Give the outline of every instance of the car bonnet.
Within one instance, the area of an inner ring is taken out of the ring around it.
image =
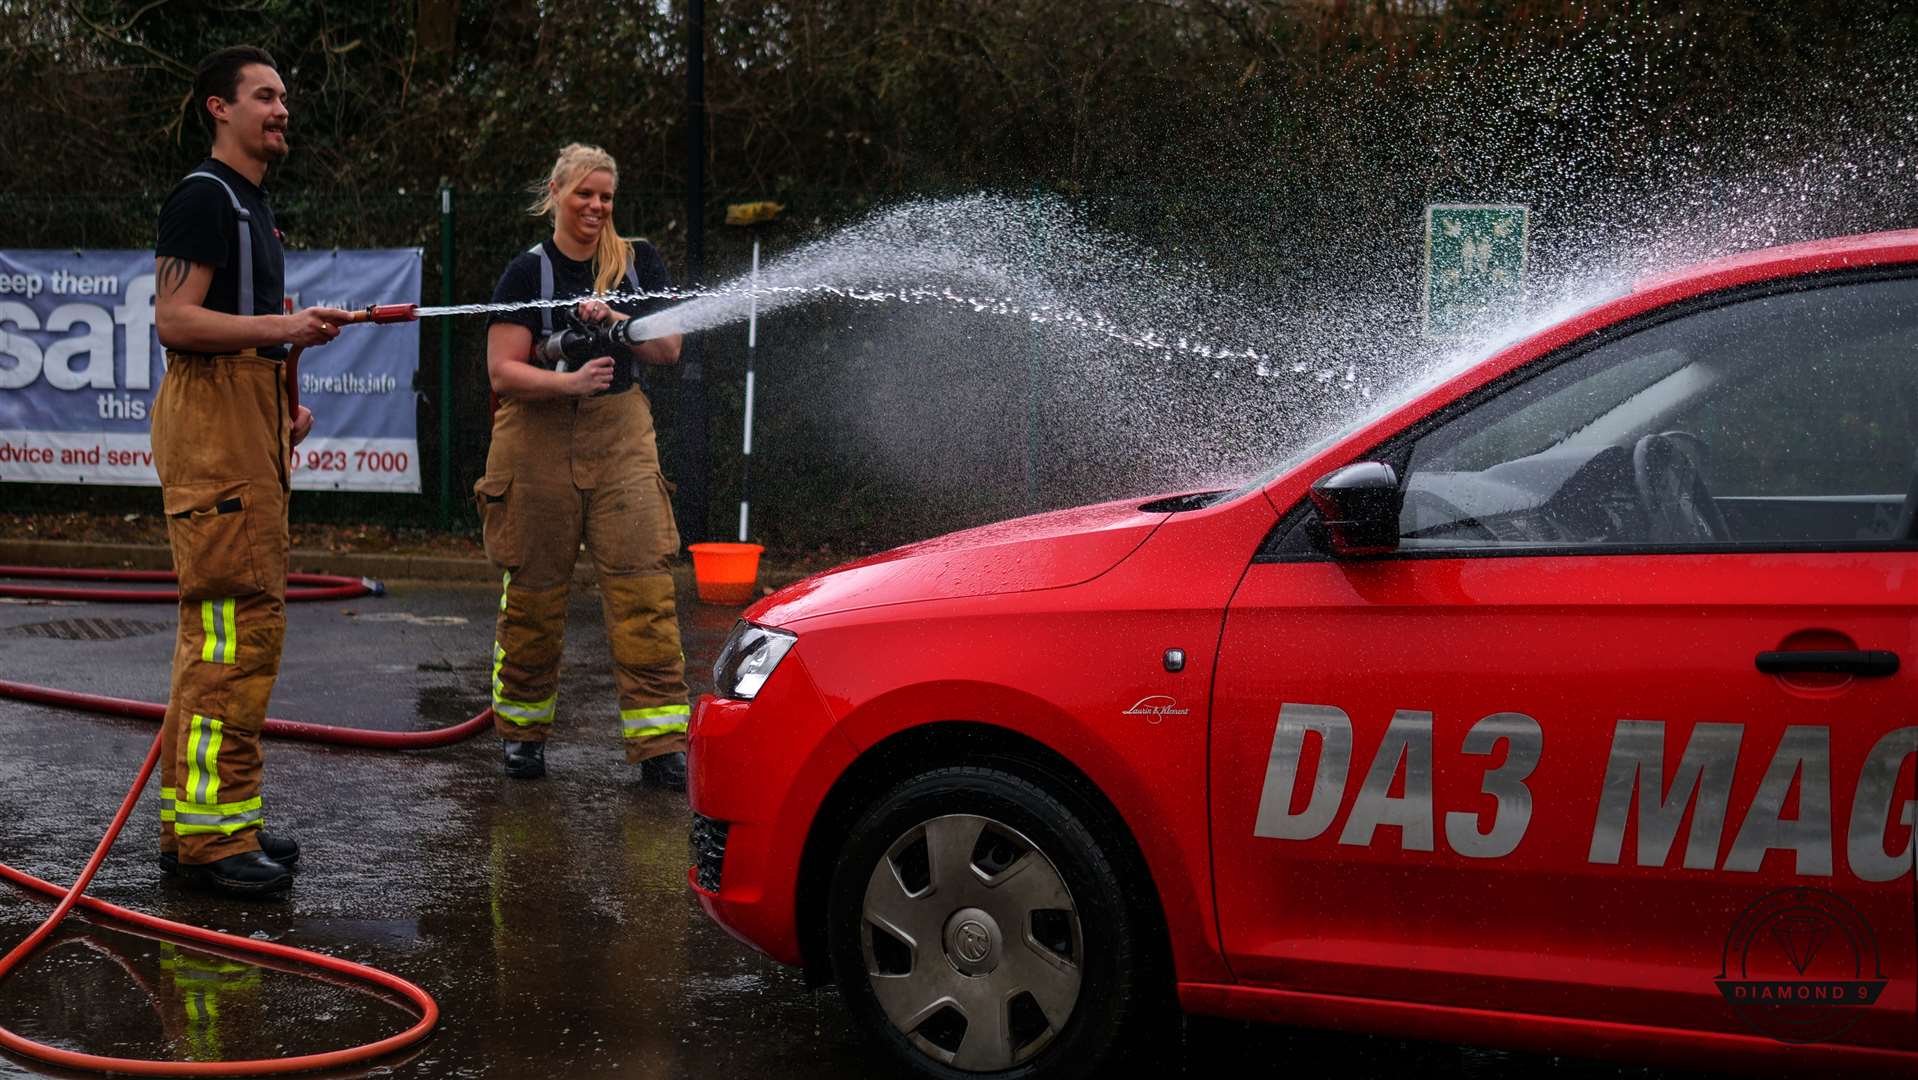
[[[1142,510],[1136,498],[1034,515],[948,534],[883,552],[799,581],[760,601],[744,614],[750,621],[777,626],[820,615],[891,604],[1059,588],[1082,583],[1106,572],[1133,552],[1169,513]]]

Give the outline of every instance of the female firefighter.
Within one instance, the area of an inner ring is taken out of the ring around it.
[[[553,236],[512,259],[493,293],[495,303],[580,298],[577,308],[534,307],[494,315],[488,327],[487,370],[498,399],[485,475],[475,484],[487,554],[503,570],[503,591],[493,654],[493,702],[507,776],[529,780],[545,774],[543,747],[554,722],[569,583],[582,542],[594,561],[616,676],[620,723],[628,762],[640,763],[645,784],[684,790],[688,704],[671,566],[680,546],[645,393],[635,390],[635,364],[672,364],[680,357],[680,336],[658,338],[574,365],[545,365],[534,350],[577,316],[583,325],[608,324],[646,313],[648,305],[607,294],[668,291],[669,273],[651,244],[620,239],[611,219],[618,174],[613,157],[596,147],[572,143],[562,149],[530,210],[553,220]]]

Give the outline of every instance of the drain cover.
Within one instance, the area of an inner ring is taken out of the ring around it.
[[[147,635],[171,629],[171,624],[124,618],[77,618],[17,626],[7,629],[4,635],[12,637],[28,637],[64,640],[109,641]]]

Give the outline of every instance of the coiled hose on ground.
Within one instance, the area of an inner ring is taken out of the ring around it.
[[[90,913],[181,940],[320,969],[397,994],[418,1009],[418,1019],[404,1031],[383,1040],[351,1048],[286,1058],[206,1062],[160,1061],[111,1057],[70,1051],[28,1039],[0,1025],[0,1048],[50,1064],[73,1069],[147,1076],[227,1076],[290,1073],[342,1067],[367,1062],[418,1043],[438,1024],[438,1006],[432,997],[418,985],[377,969],[301,949],[208,930],[147,915],[83,895],[130,815],[157,762],[162,742],[158,736],[102,839],[74,884],[61,887],[0,863],[0,879],[56,899],[55,911],[32,933],[0,960],[0,982],[29,957],[77,905]],[[492,726],[490,709],[460,724],[425,732],[376,731],[267,719],[263,729],[266,735],[336,745],[388,749],[425,749],[455,744]],[[68,691],[0,679],[0,697],[105,714],[157,720],[164,717],[166,705]],[[177,591],[157,589],[98,589],[0,584],[0,597],[125,602],[177,602]],[[0,579],[136,582],[146,584],[177,581],[168,571],[80,570],[0,566]],[[288,602],[349,598],[384,592],[378,582],[329,575],[289,574]]]

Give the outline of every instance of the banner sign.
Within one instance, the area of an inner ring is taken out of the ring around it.
[[[149,416],[165,366],[154,323],[154,256],[150,250],[0,250],[0,481],[158,486],[151,458]],[[299,366],[300,402],[314,414],[314,428],[296,450],[292,487],[303,490],[420,492],[414,376],[419,360],[419,324],[349,325],[332,344],[303,351]],[[287,292],[297,306],[363,307],[369,304],[419,302],[421,286],[420,249],[287,252]]]

